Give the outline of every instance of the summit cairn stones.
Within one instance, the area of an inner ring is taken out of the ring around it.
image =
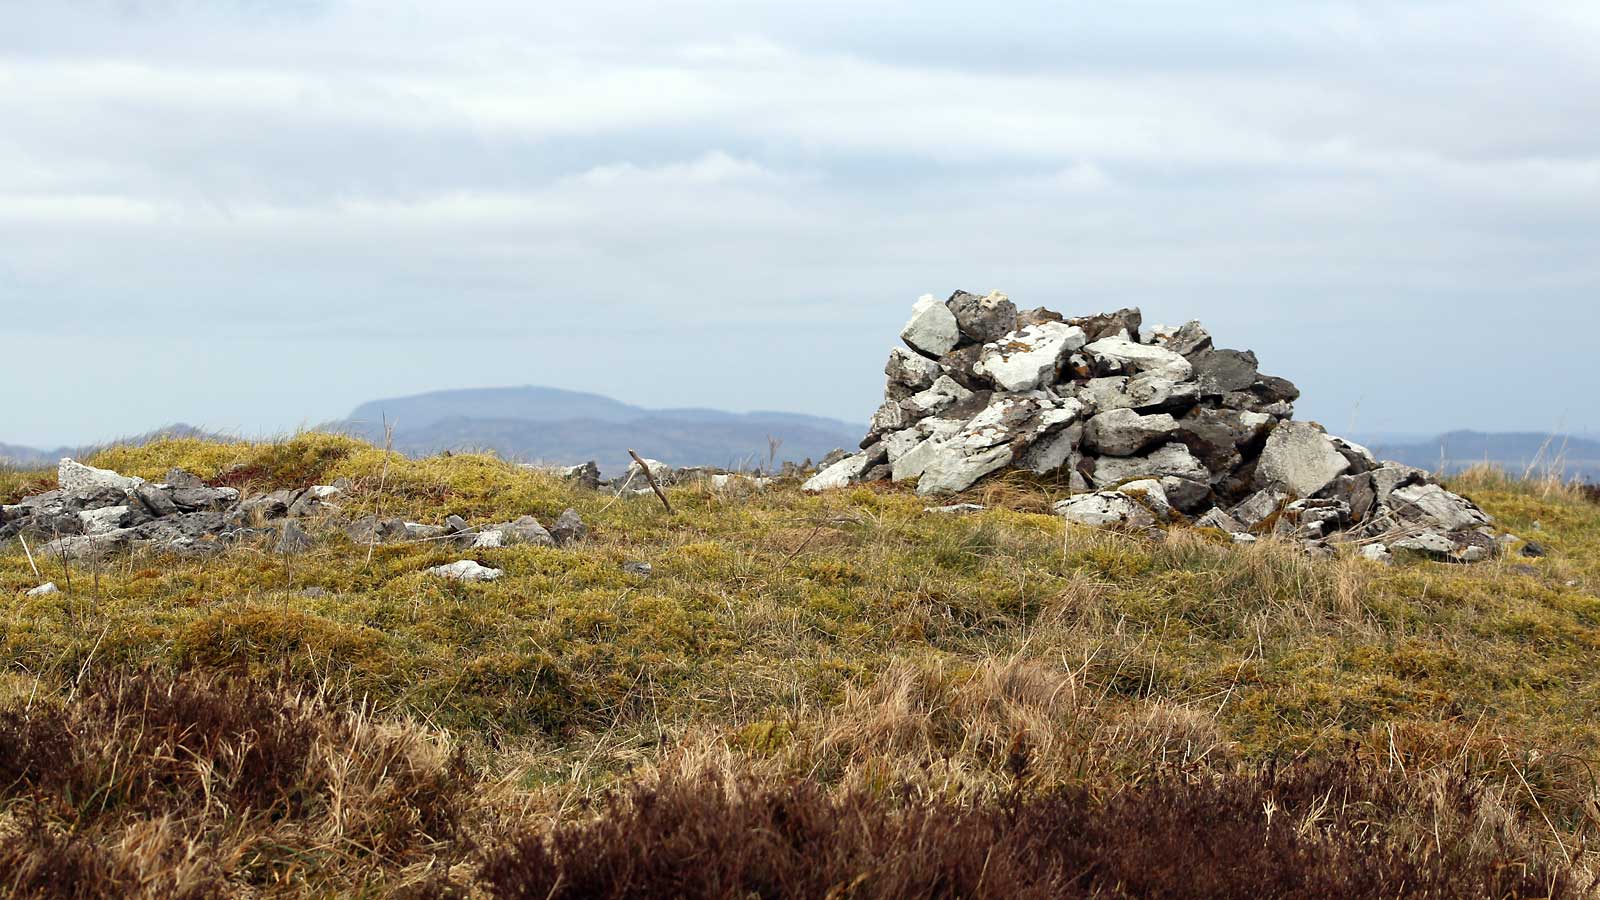
[[[1021,312],[1005,294],[957,291],[942,303],[932,295],[921,296],[887,361],[884,403],[874,415],[859,453],[832,462],[803,485],[813,492],[884,479],[912,484],[924,495],[952,495],[1012,469],[1051,479],[1076,494],[1056,505],[1057,512],[1075,523],[1141,528],[1182,519],[1231,533],[1242,544],[1270,534],[1303,542],[1317,554],[1342,541],[1358,542],[1361,557],[1385,561],[1392,549],[1460,563],[1486,558],[1498,547],[1490,518],[1471,502],[1434,483],[1426,472],[1375,459],[1365,448],[1326,433],[1320,425],[1293,419],[1299,389],[1286,379],[1262,373],[1254,352],[1221,347],[1199,322],[1147,328],[1137,307],[1073,318],[1041,307]]]

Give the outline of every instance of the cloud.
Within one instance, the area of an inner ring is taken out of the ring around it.
[[[284,423],[335,416],[375,391],[538,381],[614,392],[640,402],[788,408],[860,418],[875,404],[880,358],[912,299],[925,291],[1006,288],[1020,303],[1083,310],[1142,303],[1153,319],[1204,318],[1225,342],[1257,348],[1267,366],[1302,381],[1312,413],[1342,415],[1359,399],[1367,428],[1542,427],[1597,384],[1583,336],[1600,327],[1594,242],[1600,206],[1600,64],[1590,51],[1600,28],[1591,4],[1315,2],[1290,6],[1160,2],[1071,6],[1025,0],[984,11],[946,2],[788,4],[687,0],[669,16],[633,0],[554,8],[500,0],[218,4],[173,2],[37,4],[4,13],[0,46],[0,306],[28,310],[3,326],[25,365],[55,373],[9,409],[10,441],[86,440],[174,419]],[[143,347],[223,366],[243,348],[294,365],[231,365],[227,384],[132,354],[95,366],[58,367],[45,347]],[[1489,403],[1519,384],[1515,369],[1490,376],[1508,318],[1538,337],[1538,361],[1575,389]],[[72,404],[115,370],[126,365],[149,398],[89,417]]]

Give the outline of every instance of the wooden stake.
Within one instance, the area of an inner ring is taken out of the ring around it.
[[[669,514],[675,513],[667,497],[657,482],[645,460],[634,450],[629,449],[628,453],[639,466],[651,488],[663,504]]]

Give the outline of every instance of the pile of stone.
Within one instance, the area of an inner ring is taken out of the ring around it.
[[[1072,319],[1043,308],[1021,311],[1003,294],[976,295],[959,290],[943,303],[929,294],[918,301],[886,366],[885,401],[872,418],[860,451],[835,461],[804,483],[812,492],[874,481],[915,482],[918,493],[943,496],[964,491],[986,478],[1014,469],[1057,480],[1075,494],[1055,505],[1059,515],[1083,524],[1146,527],[1178,519],[1228,532],[1242,543],[1270,533],[1300,540],[1325,553],[1333,542],[1354,542],[1368,558],[1388,559],[1392,550],[1409,550],[1459,562],[1488,558],[1499,546],[1488,517],[1473,503],[1440,487],[1422,470],[1378,459],[1357,444],[1329,435],[1318,424],[1293,420],[1297,388],[1287,380],[1261,373],[1253,352],[1218,348],[1200,323],[1145,328],[1138,308]]]
[[[347,519],[339,502],[351,488],[350,484],[318,485],[245,497],[234,487],[208,485],[190,473],[174,468],[157,484],[64,459],[58,465],[58,488],[0,508],[0,542],[19,536],[36,541],[46,559],[88,560],[139,545],[187,556],[212,554],[242,542],[268,545],[277,552],[296,553],[310,550],[319,534],[341,532],[357,543],[433,542],[464,549],[487,549],[523,544],[560,546],[584,539],[588,530],[576,511],[569,508],[547,529],[531,515],[507,523],[473,526],[458,516],[450,516],[441,524],[425,524],[375,516]]]

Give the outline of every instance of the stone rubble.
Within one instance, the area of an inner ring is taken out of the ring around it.
[[[246,497],[232,487],[209,486],[192,474],[174,468],[157,484],[63,459],[58,468],[59,488],[0,507],[0,543],[20,535],[38,543],[34,553],[47,559],[90,560],[139,546],[186,556],[205,556],[244,542],[271,548],[272,552],[290,556],[311,551],[325,534],[340,532],[357,544],[433,541],[466,550],[519,545],[564,546],[585,539],[589,530],[575,510],[567,508],[549,530],[530,514],[510,522],[474,527],[456,515],[437,526],[388,517],[344,518],[339,503],[349,485],[316,485],[300,490],[282,490]],[[585,482],[589,467],[578,466],[570,476]]]
[[[1352,542],[1361,557],[1385,563],[1399,550],[1462,563],[1491,558],[1503,548],[1487,515],[1472,502],[1445,489],[1422,470],[1378,460],[1366,449],[1292,416],[1299,391],[1290,381],[1262,373],[1255,353],[1218,347],[1200,322],[1146,328],[1138,308],[1073,318],[1042,308],[1021,312],[1004,294],[956,292],[944,303],[927,294],[918,300],[885,367],[884,403],[872,416],[858,453],[830,457],[803,485],[812,492],[877,481],[915,482],[918,493],[937,497],[957,494],[1000,472],[1022,470],[1067,486],[1075,495],[1056,504],[1056,513],[1082,525],[1146,528],[1175,520],[1224,531],[1241,544],[1269,535],[1300,541],[1314,554],[1330,554],[1335,543]]]

